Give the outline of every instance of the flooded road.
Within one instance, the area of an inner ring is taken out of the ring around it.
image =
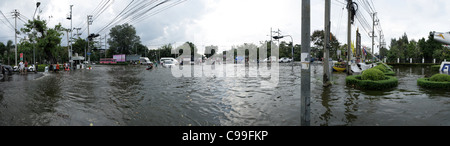
[[[301,79],[299,66],[292,67],[288,64],[280,64],[278,85],[273,88],[261,88],[260,83],[265,78],[253,77],[185,77],[177,78],[173,76],[170,69],[160,67],[150,71],[145,70],[145,66],[112,66],[94,65],[94,70],[77,70],[72,72],[44,73],[25,75],[11,75],[0,82],[0,125],[51,125],[98,126],[109,125],[113,126],[132,125],[167,126],[260,126],[281,126],[300,125],[300,91]],[[333,86],[329,88],[322,88],[322,64],[313,64],[311,72],[311,125],[321,126],[364,125],[450,125],[450,91],[424,89],[417,86],[416,80],[430,73],[431,67],[393,67],[399,79],[399,87],[383,91],[362,91],[345,86],[345,74],[333,74]],[[239,65],[232,64],[224,67],[234,69]]]

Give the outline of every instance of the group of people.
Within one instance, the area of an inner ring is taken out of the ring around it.
[[[28,68],[28,63],[26,60],[25,63],[22,61],[19,63],[19,73],[22,74],[27,74],[27,69],[28,71],[27,66]]]
[[[51,64],[49,68],[49,72],[50,71],[56,72],[60,70],[60,67],[58,63],[56,64]]]

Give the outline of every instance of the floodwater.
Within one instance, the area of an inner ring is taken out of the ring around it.
[[[160,67],[149,71],[143,66],[115,66],[93,65],[94,70],[78,70],[70,72],[48,73],[43,73],[24,75],[15,74],[0,81],[0,125],[47,125],[56,126],[63,125],[86,126],[121,125],[202,126],[279,126],[300,125],[300,90],[301,86],[300,65],[280,64],[278,84],[271,88],[261,88],[261,82],[268,79],[264,77],[256,77],[245,75],[230,77],[213,76],[209,77],[174,77],[170,69]],[[430,74],[431,67],[393,67],[399,79],[399,87],[382,91],[362,91],[345,86],[345,74],[333,74],[333,87],[322,88],[322,64],[313,64],[311,72],[311,125],[322,126],[361,125],[450,125],[450,91],[424,89],[417,86],[416,80]],[[232,70],[245,73],[252,72],[255,67],[230,64],[228,65],[218,65],[220,69]],[[197,69],[202,66],[193,66]]]

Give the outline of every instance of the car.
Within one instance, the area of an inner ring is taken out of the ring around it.
[[[280,58],[279,63],[290,63],[292,60],[290,58],[282,57],[284,58]]]
[[[178,64],[179,62],[174,58],[168,57],[164,57],[160,59],[160,63],[162,64],[165,62],[163,61],[169,60],[167,61],[171,61],[175,64]]]
[[[166,60],[162,63],[163,67],[167,68],[171,68],[176,66],[174,61],[168,60]]]

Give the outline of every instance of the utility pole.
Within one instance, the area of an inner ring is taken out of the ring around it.
[[[323,73],[324,73],[323,78],[323,86],[326,87],[330,86],[331,85],[330,80],[331,74],[330,70],[329,57],[330,59],[329,52],[329,47],[330,47],[329,43],[331,42],[330,27],[331,22],[330,21],[330,9],[331,11],[330,2],[331,4],[330,0],[325,0],[325,25],[324,48]]]
[[[79,30],[83,29],[81,28],[72,28],[78,32],[74,35],[77,35],[78,37],[79,39],[81,34],[80,35]]]
[[[67,15],[67,19],[71,21],[71,24],[70,29],[65,30],[67,31],[68,47],[68,54],[70,65],[70,69],[73,70],[73,66],[72,53],[72,29],[73,31],[72,26],[72,9],[73,5],[70,5],[70,12],[68,16]],[[70,31],[70,35],[69,33]]]
[[[88,15],[87,17],[88,29],[88,36],[90,36],[89,27],[90,24],[91,26],[93,22],[92,18],[93,16],[92,15]],[[90,45],[90,40],[88,38],[88,50],[90,54],[90,46],[89,43]],[[89,54],[89,58],[88,62],[91,63],[90,60],[90,56]]]
[[[14,34],[15,32],[15,66],[17,66],[17,50],[18,52],[17,47],[17,18],[20,14],[16,8],[13,13],[13,15],[15,19],[15,27],[14,32],[15,30]]]
[[[69,66],[71,66],[71,70],[73,70],[73,66],[72,53],[72,48],[73,50],[72,45],[72,29],[73,31],[72,26],[72,19],[73,21],[72,17],[73,19],[72,14],[72,9],[73,5],[70,5],[70,19],[71,23],[70,36],[70,42],[69,40],[70,44],[70,49],[68,49],[69,51],[68,53],[69,57],[69,61],[71,65]]]
[[[348,34],[347,41],[347,63],[346,65],[347,75],[351,75],[350,61],[351,55],[350,57],[351,53],[351,29],[352,17],[353,13],[352,15],[353,4],[352,0],[348,0],[348,6],[347,4],[348,14],[348,32],[347,36]]]
[[[310,68],[310,41],[311,43],[310,32],[311,29],[310,24],[311,19],[310,16],[310,0],[302,0],[302,19],[301,28],[302,32],[301,49],[301,126],[310,126],[310,100],[311,88],[310,81],[311,75]]]
[[[273,33],[272,28],[271,26],[270,33],[270,42],[272,42],[272,40],[273,34],[271,33]]]
[[[372,37],[371,35],[372,39],[372,62],[375,61],[374,49],[375,45],[374,39],[376,36],[375,37],[375,32],[374,28],[375,30],[376,20],[375,18],[376,12],[374,12],[372,18],[373,18],[373,22]]]

